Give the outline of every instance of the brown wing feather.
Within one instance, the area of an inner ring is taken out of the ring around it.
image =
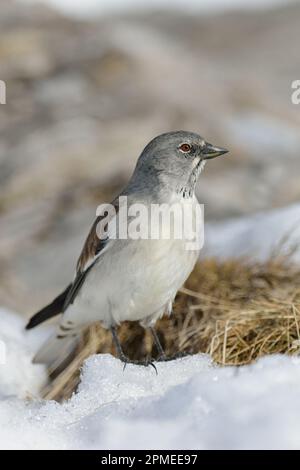
[[[105,216],[98,216],[95,221],[88,235],[77,263],[77,273],[84,272],[86,268],[102,250],[106,244],[106,239],[101,237],[102,231],[107,229],[107,224],[101,228],[101,222]],[[111,202],[115,209],[116,214],[119,211],[118,200]]]
[[[108,242],[108,238],[102,236],[104,231],[106,230],[108,221],[106,215],[102,216],[98,216],[95,221],[90,231],[85,243],[77,264],[77,273],[74,281],[66,297],[63,309],[64,312],[70,304],[72,304],[82,286],[89,271],[97,260],[97,255],[101,252]],[[114,201],[113,203],[116,214],[119,210],[118,201]],[[105,219],[106,225],[101,225],[102,219]]]
[[[99,245],[101,242],[97,234],[97,227],[100,221],[101,221],[101,217],[97,217],[88,235],[77,263],[77,272],[83,272],[87,264],[94,258],[97,253],[99,249]]]
[[[78,261],[77,266],[77,271],[75,279],[72,284],[67,287],[64,292],[57,297],[52,303],[48,305],[31,318],[25,329],[30,329],[47,320],[50,318],[60,314],[64,312],[70,304],[72,304],[77,294],[85,280],[87,274],[97,260],[97,256],[107,243],[107,239],[101,237],[101,230],[106,229],[107,225],[101,226],[100,222],[106,216],[98,216],[96,219],[89,233]],[[114,205],[116,214],[119,211],[118,200],[115,200],[112,204]]]

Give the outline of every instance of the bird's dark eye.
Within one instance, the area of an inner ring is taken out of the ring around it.
[[[180,145],[179,150],[184,153],[188,153],[191,152],[192,148],[190,144],[186,143],[184,143]]]

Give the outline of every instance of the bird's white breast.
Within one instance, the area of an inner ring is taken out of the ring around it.
[[[183,239],[135,240],[114,240],[109,248],[88,275],[73,307],[82,313],[78,316],[85,317],[87,322],[100,321],[107,327],[114,323],[119,323],[127,320],[132,321],[136,320],[141,321],[155,319],[163,314],[168,305],[172,302],[178,290],[188,277],[194,266],[199,254],[197,250],[187,249],[187,243],[192,233],[185,233]],[[177,198],[179,203],[193,211],[197,203],[196,198],[182,199]]]

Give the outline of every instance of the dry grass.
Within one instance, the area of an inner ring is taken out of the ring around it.
[[[221,262],[212,259],[200,262],[177,297],[174,307],[174,314],[169,318],[164,318],[157,323],[157,331],[167,354],[172,355],[179,351],[191,353],[205,352],[211,354],[215,362],[222,365],[238,365],[249,364],[261,356],[275,353],[298,354],[300,350],[300,271],[283,260],[274,261],[263,264],[251,264],[241,260]],[[110,334],[96,324],[86,332],[75,357],[66,369],[52,381],[43,395],[47,398],[61,400],[70,396],[78,384],[80,366],[89,355],[98,352],[115,354]],[[126,354],[133,359],[139,359],[148,356],[156,357],[157,353],[153,344],[151,335],[135,323],[125,323],[120,327],[119,334]]]

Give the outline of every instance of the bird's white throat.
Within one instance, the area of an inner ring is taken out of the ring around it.
[[[202,160],[202,161],[199,162],[201,163],[198,163],[199,168],[198,169],[198,175],[200,175],[204,168],[206,164],[206,160]]]
[[[206,160],[201,160],[199,161],[195,160],[194,166],[190,177],[186,185],[179,188],[178,192],[183,198],[184,199],[192,198],[194,195],[195,188],[198,178],[203,170],[205,166],[206,162]]]

